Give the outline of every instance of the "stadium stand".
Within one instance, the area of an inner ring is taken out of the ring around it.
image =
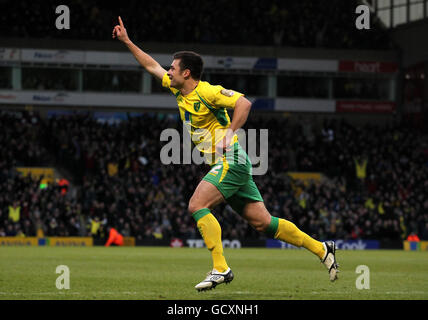
[[[22,232],[26,235],[35,235],[38,228],[42,228],[45,234],[53,236],[90,235],[91,220],[98,219],[102,225],[115,225],[122,234],[140,239],[169,239],[173,237],[191,238],[198,237],[194,223],[187,211],[187,201],[208,167],[193,165],[161,165],[158,155],[162,146],[159,142],[160,131],[164,128],[179,128],[181,123],[165,114],[143,114],[114,125],[98,122],[91,113],[54,117],[42,121],[35,113],[2,113],[1,117],[2,127],[6,129],[1,134],[2,154],[10,155],[1,161],[0,208],[0,234],[13,235]],[[288,119],[254,113],[247,123],[246,128],[269,128],[269,169],[268,174],[254,177],[268,208],[273,214],[294,221],[310,234],[322,239],[332,238],[351,239],[404,239],[412,230],[426,236],[428,202],[424,192],[428,186],[428,154],[427,133],[400,123],[383,126],[354,126],[342,120],[325,121],[321,125],[308,121],[289,123]],[[79,191],[62,196],[57,186],[40,189],[38,180],[20,177],[13,169],[14,160],[29,164],[37,164],[50,159],[74,173],[74,179]],[[263,238],[228,207],[223,205],[216,210],[225,238]],[[286,175],[287,171],[319,171],[325,173],[326,179],[305,184]],[[23,139],[22,144],[11,138],[18,123],[25,123],[22,134],[33,138],[32,148],[26,145],[31,139]],[[22,209],[19,221],[13,222],[9,217],[10,207],[15,203]],[[366,159],[367,165],[362,176],[358,177],[356,167]],[[104,231],[102,226],[95,237],[102,237]]]
[[[42,112],[8,111],[10,106],[2,106],[0,116],[0,236],[34,236],[40,232],[48,236],[105,236],[106,226],[115,226],[122,235],[143,239],[195,238],[200,236],[186,206],[196,186],[209,166],[183,165],[160,165],[159,154],[163,144],[158,141],[161,130],[167,128],[181,129],[181,123],[171,114],[142,112],[114,125],[98,121],[92,111],[48,117]],[[254,177],[269,210],[273,215],[293,221],[304,231],[318,239],[379,239],[404,240],[413,230],[423,239],[428,239],[428,140],[426,127],[413,125],[404,118],[381,125],[357,124],[338,117],[320,123],[306,115],[293,121],[279,112],[270,114],[254,111],[245,128],[269,128],[269,169],[266,175]],[[144,1],[130,0],[126,10],[95,0],[72,0],[66,2],[73,13],[70,31],[52,28],[54,16],[45,13],[55,11],[56,1],[33,2],[30,10],[25,3],[0,1],[2,40],[19,39],[22,49],[26,40],[86,40],[111,44],[111,31],[119,14],[124,17],[130,37],[137,42],[231,45],[341,49],[396,49],[388,32],[373,14],[371,30],[357,30],[354,25],[356,1],[333,1],[328,4],[309,0],[293,1],[177,1],[174,6],[166,6],[166,0]],[[360,68],[378,67],[377,73],[356,68],[355,56],[345,55],[333,58],[338,67],[333,70],[311,70],[304,77],[301,70],[273,73],[278,79],[277,97],[365,100],[397,102],[395,91],[399,85],[395,72],[384,72],[395,59],[370,60],[365,54]],[[51,93],[41,97],[50,103],[56,91],[87,93],[111,92],[122,94],[131,92],[149,95],[161,91],[154,86],[144,92],[141,72],[136,68],[103,71],[101,67],[59,67],[54,59],[47,64],[17,60],[5,61],[0,71],[0,88],[22,92],[35,90]],[[266,97],[266,90],[261,90],[254,67],[235,74],[225,67],[219,74],[206,72],[212,80],[251,95]],[[225,238],[263,238],[227,206],[221,204],[216,211]],[[41,188],[42,178],[23,177],[14,169],[20,166],[51,166],[63,171],[72,182],[65,195],[55,183]],[[294,179],[286,172],[321,172],[323,179],[306,183]],[[418,90],[423,81],[422,71],[408,77]],[[304,56],[319,61],[332,58],[336,51],[328,51],[321,56]],[[236,18],[220,24],[218,17],[223,11]],[[8,91],[3,99],[17,98]],[[189,7],[199,12],[195,17]],[[6,46],[11,56],[16,52]]]
[[[148,1],[141,2],[136,0],[128,1],[126,8],[121,8],[94,0],[83,1],[75,0],[65,2],[73,13],[71,23],[73,27],[68,30],[54,30],[50,27],[54,22],[46,12],[53,12],[58,4],[54,1],[50,0],[32,4],[30,11],[24,2],[12,2],[3,8],[0,23],[6,37],[45,38],[108,40],[118,15],[126,17],[129,36],[136,41],[150,41],[165,42],[231,44],[274,46],[313,47],[352,49],[387,49],[394,46],[376,16],[370,17],[375,27],[368,31],[357,30],[354,25],[355,11],[358,1],[335,1],[328,4],[309,0],[295,1],[268,1],[248,0],[230,1],[224,0],[214,1],[175,1],[174,6],[168,6],[166,0]],[[218,17],[223,11],[235,18],[219,23]]]

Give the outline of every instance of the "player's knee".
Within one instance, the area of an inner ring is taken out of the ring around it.
[[[269,226],[269,222],[268,221],[264,219],[260,219],[260,220],[253,221],[252,225],[254,229],[258,231],[259,232],[264,233],[268,227]]]
[[[266,229],[266,228],[263,224],[255,223],[257,224],[253,224],[253,226],[258,232],[263,233]]]
[[[197,211],[203,208],[195,201],[191,199],[188,204],[188,211],[191,215],[192,214]]]

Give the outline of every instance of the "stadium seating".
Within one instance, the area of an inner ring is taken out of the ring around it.
[[[57,30],[53,25],[50,14],[45,14],[50,11],[54,14],[57,3],[51,0],[32,4],[30,11],[23,2],[13,2],[4,8],[0,21],[4,36],[12,37],[105,40],[110,40],[112,26],[116,24],[118,15],[123,16],[130,37],[136,41],[178,42],[185,43],[210,43],[232,45],[250,45],[364,49],[390,49],[392,45],[375,16],[371,17],[372,25],[371,30],[357,30],[352,22],[356,17],[355,11],[358,1],[331,1],[327,4],[309,0],[291,1],[275,1],[241,0],[232,2],[227,0],[211,1],[181,0],[175,1],[174,6],[170,6],[166,0],[145,1],[144,5],[138,0],[129,1],[126,8],[120,8],[105,3],[101,5],[95,0],[80,1],[76,0],[66,2],[71,12],[71,28],[67,30]],[[222,15],[227,19],[227,23],[217,18]]]
[[[42,228],[45,234],[52,236],[90,235],[91,219],[98,218],[104,225],[116,225],[119,231],[137,239],[182,237],[187,238],[197,237],[197,230],[187,208],[187,202],[197,184],[207,171],[208,165],[162,165],[158,157],[164,143],[158,141],[161,130],[167,128],[180,128],[180,122],[166,115],[147,113],[132,117],[114,126],[97,121],[91,112],[43,119],[36,113],[2,112],[0,118],[2,129],[0,133],[1,158],[0,165],[0,235],[35,235],[38,228]],[[356,126],[341,120],[326,121],[320,125],[305,118],[292,124],[287,118],[262,115],[253,113],[244,128],[269,128],[269,169],[267,174],[253,177],[271,214],[296,222],[304,231],[321,239],[333,238],[350,239],[403,239],[412,231],[427,235],[428,203],[425,190],[428,186],[428,154],[427,133],[400,123],[384,126]],[[58,187],[53,184],[42,190],[37,179],[19,177],[13,167],[20,165],[53,165],[68,171],[75,191],[62,195]],[[221,205],[214,211],[223,227],[224,238],[263,238],[227,206]],[[287,175],[288,171],[321,172],[327,178],[306,184]],[[22,211],[18,222],[9,218],[9,208],[15,201]],[[102,237],[102,229],[94,237]],[[357,176],[358,165],[361,175]]]

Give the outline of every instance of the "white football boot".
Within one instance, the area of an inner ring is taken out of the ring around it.
[[[214,269],[208,273],[206,278],[201,282],[195,286],[195,289],[199,291],[211,290],[211,289],[215,288],[218,284],[225,283],[227,284],[233,280],[234,276],[234,275],[229,267],[225,272],[221,273]]]
[[[321,261],[326,267],[329,273],[330,279],[332,282],[338,279],[337,274],[339,272],[338,268],[339,266],[336,261],[335,253],[336,249],[335,242],[333,241],[325,241],[327,242],[323,242],[323,243],[325,250],[325,254],[323,258]]]

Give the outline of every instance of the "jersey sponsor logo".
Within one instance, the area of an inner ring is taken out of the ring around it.
[[[230,97],[232,97],[233,96],[235,92],[232,90],[223,89],[219,92],[225,96]]]
[[[194,106],[194,109],[197,113],[200,109],[200,102],[198,101],[199,102],[195,102],[193,106]]]

